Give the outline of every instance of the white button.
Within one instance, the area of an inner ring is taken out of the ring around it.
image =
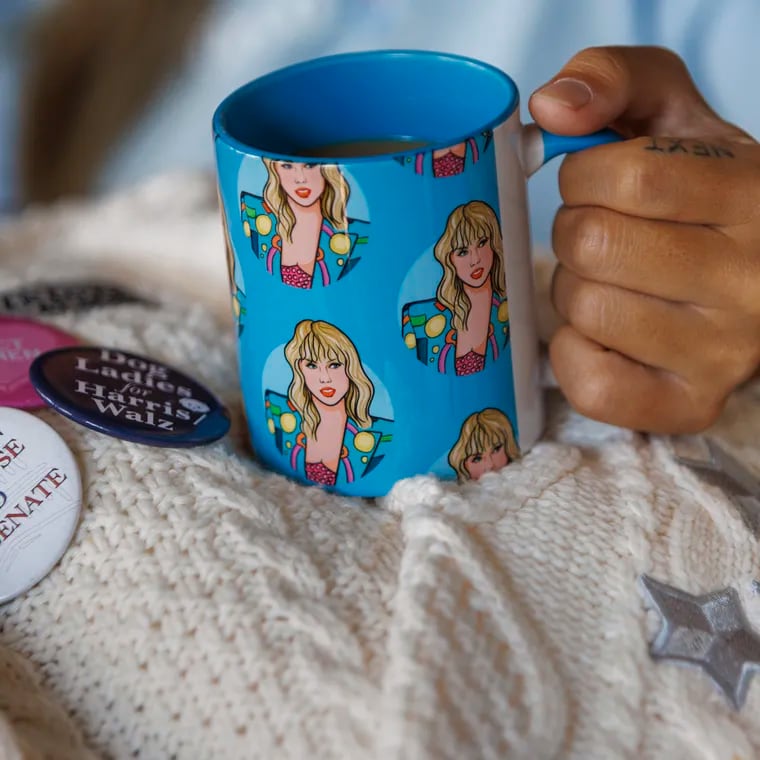
[[[53,429],[31,414],[7,407],[0,407],[0,605],[25,592],[51,572],[69,545],[77,525],[82,499],[81,480],[74,457],[62,439]]]

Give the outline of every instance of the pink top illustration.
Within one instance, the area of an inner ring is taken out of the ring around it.
[[[488,150],[493,140],[493,134],[490,130],[443,148],[417,152],[416,155],[403,157],[398,159],[402,165],[413,167],[415,173],[421,175],[431,175],[437,179],[457,176],[462,174],[470,167],[474,167]]]

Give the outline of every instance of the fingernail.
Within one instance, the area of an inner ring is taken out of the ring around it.
[[[570,78],[563,78],[555,81],[534,92],[534,97],[544,97],[559,103],[563,106],[576,110],[585,106],[591,102],[593,95],[591,88],[583,81]]]

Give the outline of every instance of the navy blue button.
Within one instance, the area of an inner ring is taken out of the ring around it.
[[[169,447],[189,447],[206,444],[222,437],[229,431],[230,423],[228,412],[218,399],[206,388],[177,370],[154,360],[115,349],[95,347],[70,347],[46,352],[35,359],[29,370],[30,378],[39,395],[58,412],[78,423],[104,434],[142,444]]]

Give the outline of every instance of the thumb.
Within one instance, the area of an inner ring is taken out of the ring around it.
[[[685,137],[720,137],[753,142],[748,135],[719,117],[708,105],[696,87],[683,61],[673,51],[657,47],[601,47],[587,49],[574,56],[552,80],[534,93],[529,102],[530,113],[540,126],[552,132],[565,135],[588,134],[609,125],[626,137],[663,135]]]

